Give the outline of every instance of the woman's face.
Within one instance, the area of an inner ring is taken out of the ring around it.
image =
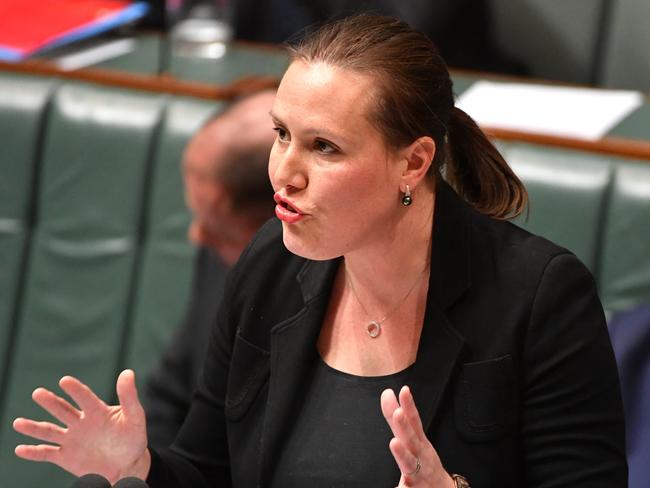
[[[391,231],[405,209],[400,204],[400,177],[407,164],[397,151],[388,150],[382,136],[370,123],[368,117],[372,106],[371,98],[374,93],[374,80],[371,76],[333,67],[324,63],[310,64],[296,60],[289,67],[280,84],[271,114],[278,134],[270,154],[269,173],[277,204],[276,214],[283,224],[284,245],[295,254],[312,259],[329,259],[350,253],[395,237]]]

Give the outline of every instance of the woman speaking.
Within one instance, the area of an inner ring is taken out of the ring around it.
[[[454,105],[451,80],[445,64],[428,38],[396,19],[366,14],[327,24],[290,48],[291,63],[281,82],[271,114],[277,137],[270,155],[269,174],[275,193],[277,217],[258,233],[230,275],[201,380],[185,423],[172,447],[163,453],[147,448],[144,413],[137,397],[133,372],[127,370],[117,379],[118,406],[107,406],[76,378],[64,377],[59,384],[77,405],[39,387],[33,399],[65,426],[16,418],[15,429],[49,444],[17,446],[16,455],[31,460],[52,462],[77,475],[96,472],[112,480],[137,475],[154,487],[333,487],[613,488],[627,486],[623,416],[616,368],[593,278],[573,254],[506,221],[524,210],[527,197],[524,187],[474,122]]]

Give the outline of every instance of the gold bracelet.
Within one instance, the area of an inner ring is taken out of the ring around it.
[[[461,475],[457,474],[451,474],[451,476],[455,483],[455,488],[471,488],[469,483],[465,477]]]

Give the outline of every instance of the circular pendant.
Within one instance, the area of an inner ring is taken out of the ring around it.
[[[379,336],[381,331],[381,325],[377,322],[373,320],[367,326],[367,330],[368,334],[371,338],[375,338]]]

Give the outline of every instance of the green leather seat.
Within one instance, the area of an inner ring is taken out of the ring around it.
[[[533,233],[541,235],[573,252],[597,275],[599,241],[603,226],[602,215],[613,170],[608,158],[592,153],[557,149],[527,144],[512,144],[503,150],[505,158],[524,183],[529,193],[530,203],[528,216],[520,216],[515,222]]]
[[[602,252],[599,266],[600,270],[601,296],[605,307],[610,313],[625,310],[642,303],[650,303],[650,161],[636,161],[618,160],[611,192],[610,202],[605,217],[606,224],[602,242]]]
[[[187,242],[187,229],[189,222],[189,214],[185,206],[180,164],[185,144],[207,118],[219,108],[219,104],[186,99],[175,99],[169,104],[161,130],[155,158],[155,168],[151,182],[153,187],[148,206],[149,221],[144,241],[134,305],[134,313],[126,343],[127,349],[125,363],[121,366],[135,369],[139,384],[145,379],[168,341],[172,332],[180,323],[187,304],[193,267],[194,248]]]
[[[70,486],[72,478],[53,465],[28,463],[13,456],[13,447],[25,439],[11,430],[12,419],[19,415],[35,418],[48,417],[30,398],[32,390],[39,384],[58,391],[57,381],[64,374],[76,375],[89,385],[103,398],[109,397],[114,388],[116,372],[123,346],[123,334],[130,307],[146,190],[150,174],[153,143],[164,105],[162,97],[86,85],[70,84],[61,87],[54,95],[45,130],[38,190],[35,228],[26,275],[17,333],[13,342],[5,406],[0,423],[0,472],[3,480],[11,480],[12,486]]]
[[[8,74],[0,74],[0,139],[2,146],[0,153],[0,369],[0,410],[3,396],[4,376],[6,370],[11,337],[14,330],[14,321],[21,289],[25,252],[28,244],[33,205],[31,196],[37,159],[41,146],[41,134],[47,101],[53,85],[51,81],[31,77]]]

